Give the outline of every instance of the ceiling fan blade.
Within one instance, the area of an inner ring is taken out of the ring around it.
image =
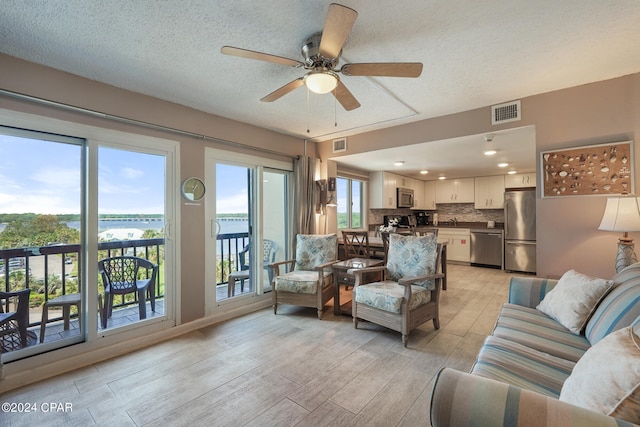
[[[303,78],[299,78],[292,81],[283,86],[269,94],[261,99],[262,102],[272,102],[289,93],[290,92],[303,85]]]
[[[350,111],[357,108],[361,106],[360,104],[353,95],[340,80],[337,86],[333,92],[336,98],[345,109],[346,111]]]
[[[323,30],[319,50],[320,55],[326,58],[338,58],[345,42],[357,17],[357,12],[350,8],[334,3],[330,4]]]
[[[420,77],[423,67],[422,63],[417,62],[415,63],[364,63],[346,64],[342,66],[340,71],[345,75],[354,76],[375,76],[398,77]]]
[[[301,67],[305,65],[302,62],[284,57],[249,50],[230,46],[223,46],[221,49],[221,53],[228,55],[269,62],[292,67]]]

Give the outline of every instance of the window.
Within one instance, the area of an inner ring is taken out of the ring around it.
[[[145,334],[149,328],[160,329],[175,325],[173,304],[176,285],[174,264],[176,239],[174,232],[164,233],[165,224],[171,230],[177,203],[174,197],[176,142],[74,123],[43,118],[0,110],[0,117],[7,126],[0,127],[0,167],[4,185],[0,195],[0,241],[0,280],[3,292],[29,290],[28,318],[26,344],[20,339],[9,351],[1,352],[2,362],[8,362],[44,353],[48,361],[59,357],[53,350],[73,344],[94,343],[105,336],[124,333],[131,337]],[[147,259],[158,265],[153,295],[149,289],[145,296],[146,318],[141,320],[139,315],[143,304],[136,300],[137,295],[116,296],[109,318],[103,308],[106,298],[96,261],[104,257],[130,254]],[[106,327],[100,321],[106,319]]]
[[[365,228],[365,222],[363,217],[364,207],[364,199],[363,194],[364,182],[359,180],[347,178],[338,177],[336,184],[337,201],[338,205],[337,210],[337,215],[338,229]]]

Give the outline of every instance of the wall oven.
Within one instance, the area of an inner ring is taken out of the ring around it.
[[[412,208],[414,205],[414,193],[413,189],[401,188],[397,188],[397,208]]]

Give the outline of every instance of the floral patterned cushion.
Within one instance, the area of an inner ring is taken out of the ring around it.
[[[337,260],[337,234],[321,235],[304,235],[300,234],[297,236],[296,257],[296,261],[295,270],[314,270],[316,266],[332,261]]]
[[[404,297],[404,286],[400,285],[393,281],[385,280],[386,281],[372,283],[358,286],[355,290],[355,298],[356,302],[375,308],[389,312],[399,314],[401,313],[401,307]],[[423,286],[411,285],[412,295],[409,305],[409,311],[423,304],[428,303],[431,299],[431,291]]]
[[[275,287],[276,291],[310,294],[314,294],[317,292],[318,276],[318,271],[297,271],[293,271],[276,277],[275,282]],[[331,271],[325,271],[324,273],[323,288],[333,283],[333,275]]]
[[[389,246],[387,262],[387,279],[394,281],[404,278],[435,274],[436,270],[437,244],[437,236],[432,234],[424,236],[405,236],[398,234],[390,234]],[[427,288],[431,290],[435,290],[435,284],[433,279],[415,284]]]

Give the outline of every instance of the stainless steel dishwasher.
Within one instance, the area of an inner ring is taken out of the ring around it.
[[[503,230],[499,229],[471,229],[470,236],[471,243],[470,252],[470,262],[472,265],[496,267],[502,269],[503,267],[503,252],[504,248],[503,241]]]

